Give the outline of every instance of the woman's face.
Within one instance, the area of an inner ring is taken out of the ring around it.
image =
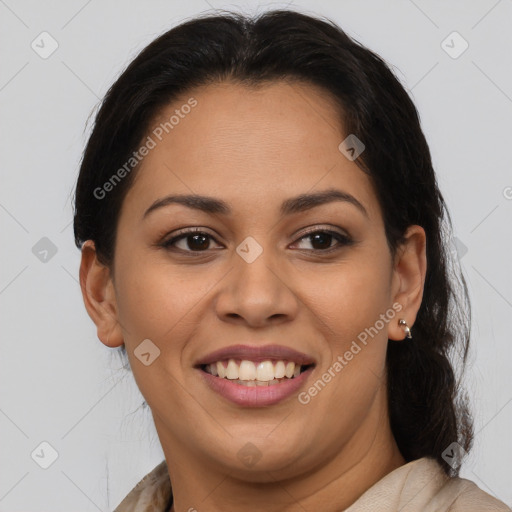
[[[156,144],[143,159],[135,181],[124,201],[118,224],[114,263],[115,277],[108,285],[112,313],[98,323],[99,338],[110,346],[125,344],[135,379],[151,409],[162,445],[168,459],[226,472],[235,470],[246,479],[265,481],[272,475],[293,476],[342,456],[347,467],[365,456],[377,434],[387,423],[385,360],[388,338],[400,340],[405,336],[397,321],[405,317],[411,326],[421,299],[423,273],[417,251],[400,265],[393,262],[386,240],[381,210],[368,176],[340,151],[339,144],[347,137],[339,123],[339,112],[324,93],[312,86],[278,82],[257,89],[226,83],[196,89],[163,111],[148,134]],[[282,362],[301,362],[298,353],[302,353],[308,370],[293,379],[282,377]],[[200,363],[219,362],[225,367],[229,359],[235,359],[226,370],[229,378],[206,374]],[[254,378],[254,372],[265,383],[277,373],[282,379],[273,385],[243,385],[232,380]],[[204,196],[189,203],[165,201],[166,196]],[[178,110],[181,114],[168,131],[155,130]],[[180,109],[192,97],[198,102],[193,108]],[[175,239],[193,229],[201,232]]]

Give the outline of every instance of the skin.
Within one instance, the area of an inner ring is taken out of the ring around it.
[[[381,209],[369,178],[337,148],[345,136],[334,105],[324,92],[309,84],[277,82],[256,89],[230,82],[197,88],[161,112],[157,125],[193,96],[199,104],[146,156],[125,199],[119,219],[113,270],[98,263],[93,242],[88,240],[82,250],[80,281],[86,308],[96,325],[99,339],[110,348],[125,344],[135,380],[151,409],[168,467],[173,488],[175,512],[197,511],[338,511],[347,507],[378,480],[405,463],[390,429],[387,410],[385,357],[388,340],[404,340],[405,334],[397,319],[404,318],[412,329],[422,298],[426,270],[425,233],[420,226],[409,226],[404,244],[393,259],[387,245]],[[318,363],[302,391],[306,390],[346,352],[357,335],[376,322],[395,303],[403,307],[308,404],[301,404],[295,395],[275,405],[250,409],[235,405],[206,387],[194,366],[198,359],[214,350],[236,344],[283,344],[313,356]],[[333,188],[352,194],[364,207],[367,216],[349,202],[336,201],[284,217],[278,213],[282,201],[298,195]],[[143,220],[145,210],[165,195],[195,193],[225,200],[233,210],[233,215],[210,214],[175,204],[155,210]],[[175,235],[180,228],[199,227],[213,237],[196,243],[190,238],[176,242],[182,253],[158,246]],[[303,234],[308,226],[349,235],[355,243],[341,246],[334,238],[322,244]],[[254,262],[248,263],[236,253],[237,246],[250,235],[264,250]],[[150,339],[160,350],[160,356],[146,367],[133,353],[144,339]],[[245,465],[236,454],[250,441],[262,456],[251,468]],[[340,247],[322,256],[322,247]]]

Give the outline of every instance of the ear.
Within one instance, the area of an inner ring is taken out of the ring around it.
[[[97,335],[101,342],[110,347],[117,347],[124,343],[121,327],[118,321],[117,307],[113,282],[109,268],[100,263],[98,260],[94,242],[88,239],[82,246],[82,251],[80,269],[80,284],[85,306],[89,315],[96,325],[97,329]]]
[[[405,241],[397,250],[393,267],[392,286],[392,293],[393,303],[399,303],[402,307],[396,318],[390,325],[388,331],[388,338],[394,340],[402,340],[406,337],[402,327],[398,325],[399,319],[404,319],[413,333],[412,328],[422,301],[427,266],[426,255],[426,237],[424,229],[417,225],[411,225],[405,233]]]

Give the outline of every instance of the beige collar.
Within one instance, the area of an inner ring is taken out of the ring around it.
[[[501,512],[512,511],[506,505],[483,491],[471,481],[461,478],[449,478],[434,459],[425,457],[405,464],[385,476],[370,488],[344,512],[450,512]],[[165,459],[142,479],[113,512],[164,512],[171,495],[171,487]]]

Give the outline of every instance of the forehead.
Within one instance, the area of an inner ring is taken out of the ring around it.
[[[371,213],[376,205],[371,183],[367,175],[341,153],[338,146],[347,137],[343,130],[340,109],[326,91],[315,86],[303,83],[273,82],[255,87],[234,83],[224,83],[200,87],[192,90],[160,111],[148,130],[153,147],[143,159],[137,171],[137,177],[128,195],[139,210],[167,193],[200,194],[221,197],[235,208],[248,203],[268,208],[273,199],[280,205],[283,198],[326,188],[336,187],[356,196]]]

